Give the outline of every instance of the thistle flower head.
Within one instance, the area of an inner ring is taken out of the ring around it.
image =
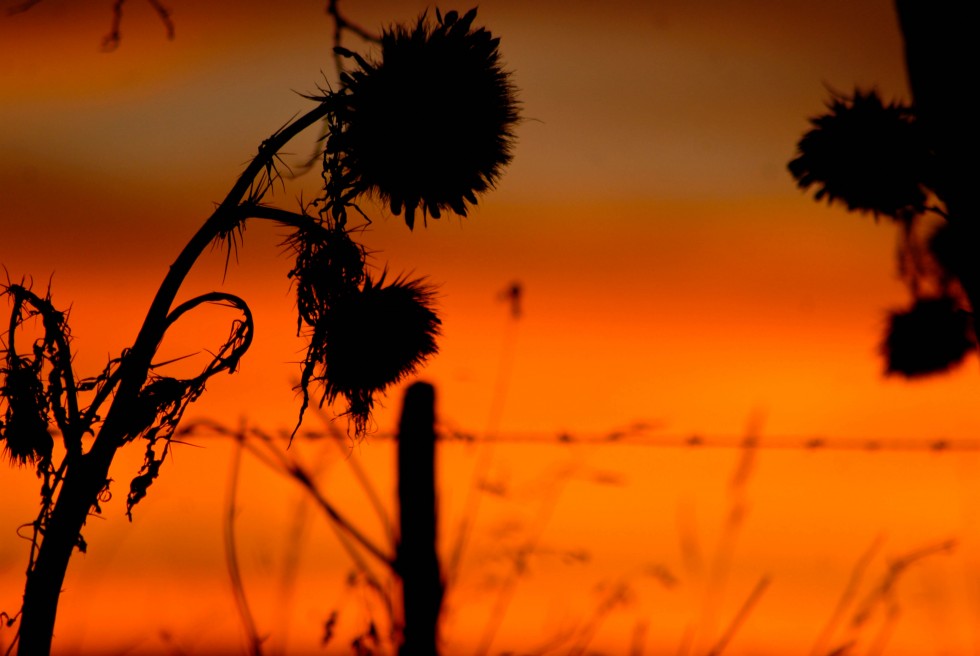
[[[315,325],[306,359],[301,386],[305,395],[312,380],[323,385],[323,400],[330,403],[341,395],[348,404],[347,414],[353,423],[357,434],[364,433],[372,409],[375,395],[415,371],[426,359],[437,352],[436,340],[441,322],[432,308],[434,290],[420,280],[398,279],[385,286],[383,276],[376,283],[367,276],[362,287],[334,299],[329,312],[323,313]]]
[[[882,349],[887,359],[886,372],[912,378],[943,372],[960,363],[975,346],[970,315],[959,306],[954,298],[946,296],[917,299],[910,310],[893,312],[890,316],[887,334]]]
[[[836,95],[829,104],[829,113],[811,119],[812,129],[803,136],[798,145],[798,154],[787,167],[802,189],[817,185],[816,199],[840,200],[851,210],[881,214],[898,219],[905,219],[921,211],[926,201],[924,187],[927,183],[930,154],[925,140],[910,108],[896,103],[884,104],[875,91],[863,93],[857,89],[852,97]]]
[[[454,11],[436,15],[434,23],[423,15],[413,27],[395,26],[382,33],[380,60],[371,62],[345,50],[338,51],[357,60],[358,69],[342,76],[343,86],[335,96],[338,103],[336,117],[339,129],[328,137],[327,152],[341,155],[353,189],[377,194],[397,216],[404,210],[408,227],[413,227],[416,210],[438,219],[446,209],[466,216],[468,203],[475,206],[479,194],[492,188],[510,159],[519,108],[509,73],[502,68],[498,47],[499,40],[484,28],[471,27],[476,14],[475,8],[461,17]]]

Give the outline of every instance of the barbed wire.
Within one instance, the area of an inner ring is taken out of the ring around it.
[[[482,434],[457,429],[437,428],[437,441],[444,443],[583,446],[619,445],[671,449],[736,449],[751,448],[760,450],[807,451],[855,451],[871,453],[884,452],[980,452],[980,438],[932,438],[830,437],[817,435],[807,436],[780,435],[747,438],[739,435],[674,434],[640,426],[629,429],[603,432],[538,431],[522,431]],[[212,435],[219,436],[221,432],[213,429],[221,423],[211,420],[202,419],[190,422],[179,431],[182,438]],[[296,434],[298,438],[311,441],[338,439],[337,432],[305,429]],[[395,432],[377,431],[368,435],[369,441],[387,441],[396,439]],[[287,442],[290,431],[284,429],[271,434]]]

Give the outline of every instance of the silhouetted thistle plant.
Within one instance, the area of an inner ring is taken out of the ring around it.
[[[787,166],[801,189],[816,188],[815,199],[843,203],[848,210],[888,217],[899,224],[903,240],[900,250],[900,271],[913,299],[908,309],[890,311],[885,335],[881,348],[886,360],[886,374],[919,377],[948,370],[961,362],[976,345],[967,300],[954,270],[961,257],[955,244],[950,243],[948,226],[942,226],[923,240],[920,225],[927,214],[947,218],[940,194],[934,156],[913,107],[896,102],[884,103],[876,91],[857,90],[850,96],[834,94],[826,113],[810,120],[812,127],[798,143],[798,155]],[[929,206],[930,199],[938,205]]]
[[[799,142],[797,157],[789,163],[790,172],[804,190],[817,185],[816,197],[842,201],[849,209],[891,217],[900,225],[899,272],[911,295],[910,308],[891,312],[882,346],[888,373],[914,377],[945,371],[958,364],[980,343],[980,326],[974,316],[980,304],[980,196],[975,192],[980,166],[975,155],[980,145],[980,124],[976,121],[971,91],[962,74],[976,58],[968,8],[950,1],[926,3],[915,0],[896,0],[895,4],[904,41],[906,66],[914,102],[884,104],[875,91],[857,91],[850,97],[835,95],[828,107],[829,113],[811,120],[813,127]]]
[[[376,395],[412,372],[437,350],[436,340],[441,322],[432,309],[433,289],[420,280],[400,279],[385,287],[384,274],[376,284],[367,276],[363,284],[333,299],[329,312],[323,313],[310,327],[310,344],[304,364],[301,381],[304,410],[309,401],[308,390],[311,381],[319,382],[323,389],[322,401],[332,404],[339,395],[346,399],[348,407],[347,413],[358,434],[365,431]],[[365,358],[364,353],[372,353],[372,357]]]
[[[376,395],[416,370],[437,348],[440,321],[433,309],[433,288],[420,279],[371,277],[363,248],[352,235],[366,226],[349,226],[351,213],[369,220],[357,202],[366,194],[376,194],[412,227],[415,210],[434,217],[449,209],[463,216],[495,182],[510,159],[519,108],[509,74],[501,67],[497,40],[485,29],[472,27],[476,9],[461,16],[453,11],[418,20],[412,28],[395,26],[382,36],[380,59],[373,62],[338,46],[338,55],[356,61],[360,69],[342,75],[339,87],[311,97],[317,105],[268,137],[226,196],[172,264],[155,297],[135,341],[97,375],[77,380],[74,373],[67,316],[24,284],[6,284],[0,291],[12,304],[11,318],[0,348],[0,441],[10,463],[33,466],[41,482],[41,509],[35,521],[19,630],[19,654],[33,656],[49,653],[62,582],[73,550],[87,548],[81,532],[90,511],[101,513],[100,503],[110,497],[109,467],[118,448],[133,441],[143,440],[146,459],[127,491],[127,515],[144,497],[158,474],[185,409],[203,393],[206,381],[220,372],[233,373],[252,342],[253,320],[246,301],[232,294],[212,291],[173,307],[180,286],[201,253],[215,241],[231,249],[249,219],[271,220],[291,230],[287,243],[296,260],[290,272],[297,294],[298,330],[310,339],[301,374],[299,423],[308,406],[313,383],[322,387],[321,404],[342,398],[356,437],[365,432]],[[212,361],[195,377],[184,379],[164,375],[165,362],[155,362],[156,351],[170,326],[204,304],[224,305],[238,314],[223,345],[211,351]],[[280,176],[278,153],[295,135],[322,121],[327,129],[323,142],[323,194],[313,205],[290,211],[265,204]],[[64,448],[55,450],[55,433]],[[33,330],[23,339],[25,324]]]

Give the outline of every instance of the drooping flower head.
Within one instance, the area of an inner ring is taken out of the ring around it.
[[[905,219],[921,211],[926,201],[925,187],[929,178],[930,154],[924,136],[909,107],[895,103],[885,105],[875,91],[863,93],[857,89],[852,97],[836,95],[829,104],[829,113],[811,119],[812,129],[803,136],[798,145],[798,156],[789,163],[788,168],[800,187],[804,189],[817,185],[816,200],[827,198],[828,202],[841,201],[850,209],[881,214],[898,219]]]
[[[0,419],[0,440],[3,444],[3,452],[12,464],[24,465],[51,458],[54,443],[49,428],[48,414],[49,406],[45,393],[39,366],[25,359],[13,357],[8,359],[7,365],[1,368],[0,399],[6,407]]]
[[[301,381],[305,409],[309,384],[315,381],[323,386],[322,402],[332,403],[341,395],[347,402],[347,414],[353,423],[356,434],[363,434],[372,412],[375,395],[414,372],[429,357],[437,352],[436,339],[440,332],[441,321],[433,310],[434,290],[421,280],[398,279],[385,286],[383,275],[376,283],[367,275],[363,285],[331,299],[329,311],[318,315],[312,332]]]
[[[887,333],[882,349],[887,360],[887,373],[913,378],[946,371],[960,363],[975,346],[970,315],[960,307],[954,298],[946,296],[917,299],[910,310],[893,312],[890,316]]]
[[[349,184],[355,191],[376,193],[397,216],[404,210],[406,223],[413,228],[416,210],[437,219],[445,209],[466,216],[468,204],[475,205],[479,194],[492,188],[510,159],[519,109],[510,75],[501,65],[497,39],[487,29],[471,27],[477,11],[473,9],[460,18],[457,12],[437,13],[433,23],[423,15],[413,27],[395,26],[382,33],[380,60],[370,62],[348,51],[338,51],[357,61],[358,69],[342,76],[342,87],[334,97],[338,104],[335,116],[337,124],[327,140],[326,152],[341,158]]]

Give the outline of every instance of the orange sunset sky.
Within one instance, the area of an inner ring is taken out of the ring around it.
[[[373,224],[364,238],[377,268],[423,275],[436,285],[444,332],[438,354],[420,374],[438,386],[439,416],[445,427],[478,434],[599,435],[643,422],[663,436],[741,436],[749,424],[773,439],[968,441],[980,435],[976,356],[951,375],[912,383],[885,378],[878,350],[887,311],[908,300],[895,272],[895,226],[815,202],[797,189],[785,168],[810,117],[822,111],[830,90],[877,87],[885,99],[908,99],[900,33],[890,0],[708,0],[483,0],[477,20],[497,34],[524,106],[513,163],[469,218],[446,217],[410,232],[401,219],[368,202]],[[26,13],[0,16],[0,260],[12,282],[27,277],[71,313],[77,373],[92,375],[131,342],[166,268],[268,135],[311,104],[301,96],[334,79],[330,23],[319,1],[170,1],[177,36],[171,42],[147,1],[126,2],[120,46],[112,54],[99,51],[111,18],[111,1],[44,0]],[[948,484],[946,464],[899,458],[870,466],[836,489],[819,487],[852,461],[811,462],[789,452],[759,485],[764,500],[801,486],[769,516],[761,498],[751,561],[800,572],[783,603],[774,601],[767,631],[759,628],[731,653],[761,653],[806,630],[805,654],[847,579],[848,570],[881,529],[900,554],[954,535],[969,544],[956,510],[948,526],[927,500],[909,517],[900,482],[915,470],[935,494],[970,495]],[[256,315],[256,340],[238,375],[216,378],[188,416],[250,421],[274,431],[294,425],[301,353],[281,229],[255,221],[226,273],[224,252],[206,253],[181,298],[219,288],[245,297]],[[594,566],[604,573],[654,539],[616,524],[616,518],[649,511],[651,531],[675,533],[686,516],[676,498],[692,499],[721,528],[736,451],[695,458],[675,452],[668,467],[642,448],[637,454],[596,452],[577,463],[590,472],[620,471],[630,482],[617,514],[602,510],[603,491],[567,489],[576,509],[556,514],[554,543],[571,543],[605,531]],[[136,572],[140,553],[195,571],[221,566],[220,531],[194,515],[191,493],[165,484],[131,527],[116,503],[76,576],[74,594],[107,571]],[[34,513],[34,480],[28,471],[0,471],[0,488],[13,502],[0,512],[0,610],[13,611],[19,599],[26,545],[12,531]],[[371,29],[417,17],[430,4],[411,0],[346,0],[340,6],[353,21]],[[229,450],[213,445],[208,456],[190,448],[177,452],[183,479],[213,476],[214,509],[208,517],[219,517]],[[218,346],[228,327],[213,317],[183,326],[163,347],[166,357]],[[965,618],[948,643],[920,652],[928,627],[895,639],[896,653],[976,653],[977,638]],[[96,610],[61,609],[79,653],[94,653]],[[806,594],[820,576],[784,555],[805,544],[823,545],[818,561],[835,577],[832,589]],[[513,458],[512,484],[550,469],[551,455],[502,450],[495,457]],[[317,195],[317,170],[290,183],[274,200],[288,209]],[[371,437],[354,452],[379,467],[379,487],[390,485],[388,443]],[[206,548],[157,554],[163,531],[209,536]],[[830,531],[802,522],[790,538],[780,532],[794,503],[827,521]],[[929,606],[932,619],[977,616],[975,589],[954,606]],[[969,552],[936,576],[940,582],[976,577],[977,550]],[[764,567],[731,575],[741,587],[717,615],[734,612]],[[620,638],[597,636],[606,653],[627,653],[638,626],[624,621]],[[515,280],[523,285],[523,315],[515,324],[500,294]],[[379,433],[392,430],[401,401],[396,389],[375,416]],[[291,143],[286,161],[298,166],[316,145],[312,129]],[[468,480],[474,460],[460,448],[445,484]],[[819,610],[805,630],[776,612],[779,606]],[[976,461],[948,465],[962,485],[973,485]],[[457,612],[452,635],[478,635],[465,613]],[[178,614],[168,626],[179,636],[194,632],[194,623]],[[538,629],[515,625],[509,638],[513,649]],[[672,610],[643,629],[651,636],[673,621]],[[179,590],[160,592],[161,606],[181,606]],[[533,596],[516,600],[513,613],[541,607]],[[230,604],[220,581],[207,604]],[[123,603],[119,621],[148,622]],[[364,52],[369,46],[349,35],[344,45]],[[681,629],[662,642],[676,652]],[[703,626],[722,626],[723,620],[702,617]],[[148,566],[147,580],[168,574]],[[443,497],[461,508],[461,493]],[[476,582],[466,598],[482,599]],[[541,491],[526,483],[529,500]]]
[[[445,331],[441,353],[423,374],[440,385],[444,417],[472,431],[486,424],[508,316],[496,295],[515,279],[524,284],[526,312],[517,332],[502,430],[603,430],[636,420],[655,421],[676,432],[738,433],[750,412],[764,412],[767,433],[862,436],[970,437],[980,419],[965,410],[977,366],[973,359],[958,375],[915,384],[883,379],[877,351],[886,310],[907,300],[894,272],[895,229],[812,201],[796,189],[785,168],[809,117],[821,111],[829,89],[877,86],[887,98],[907,98],[900,39],[890,2],[822,2],[817,10],[798,2],[485,3],[479,17],[503,38],[502,51],[520,89],[525,111],[512,167],[470,220],[448,218],[409,234],[401,220],[378,210],[366,243],[393,272],[413,271],[438,284]],[[266,136],[310,104],[296,94],[313,91],[331,75],[329,24],[317,2],[174,5],[177,39],[171,43],[146,2],[127,3],[122,44],[112,55],[98,52],[111,15],[101,4],[44,1],[28,14],[4,18],[2,177],[4,236],[0,253],[12,280],[31,275],[39,288],[51,283],[55,302],[71,307],[79,363],[97,367],[127,343],[166,267]],[[249,229],[237,264],[222,285],[220,253],[205,262],[194,290],[224,289],[245,296],[257,313],[259,337],[240,377],[215,382],[201,412],[248,415],[272,425],[287,424],[296,402],[288,384],[297,371],[287,257],[280,255],[281,232],[261,223]],[[371,28],[417,16],[426,3],[351,2],[347,12]],[[316,194],[316,172],[279,196],[287,208]],[[313,148],[313,132],[293,144],[294,164]]]

